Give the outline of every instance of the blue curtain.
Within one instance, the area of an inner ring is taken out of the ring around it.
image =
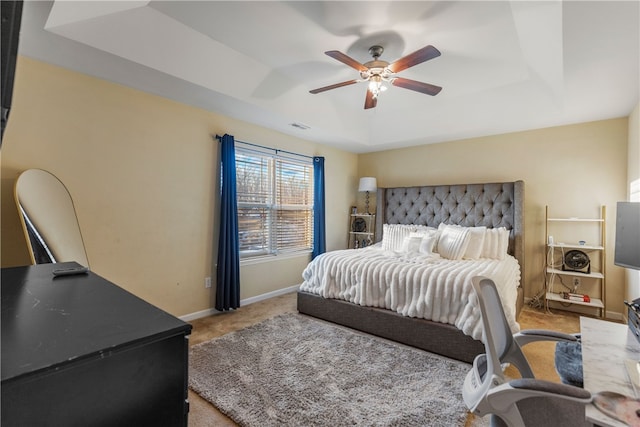
[[[319,157],[317,156],[313,158],[314,170],[314,227],[313,244],[312,259],[326,251],[325,213],[325,188],[324,157]]]
[[[220,311],[234,309],[240,307],[239,244],[236,187],[236,172],[234,138],[226,133],[221,139],[221,153],[220,158],[221,180],[220,220],[216,280],[216,297],[215,308]]]

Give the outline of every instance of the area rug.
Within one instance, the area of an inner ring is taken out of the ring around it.
[[[189,387],[240,425],[249,427],[278,426],[464,426],[467,412],[460,392],[469,365],[295,313],[277,316],[247,328],[191,347]]]

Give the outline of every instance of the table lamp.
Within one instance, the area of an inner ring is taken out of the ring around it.
[[[377,183],[375,177],[361,177],[359,183],[359,187],[358,192],[366,192],[365,206],[366,214],[370,214],[369,209],[369,192],[377,190]]]

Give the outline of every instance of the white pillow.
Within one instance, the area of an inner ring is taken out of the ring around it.
[[[431,230],[412,232],[403,240],[403,252],[412,253],[432,254],[435,241],[436,241],[438,232],[435,230]]]
[[[481,256],[484,244],[486,233],[487,228],[483,226],[476,227],[469,227],[469,238],[468,245],[462,259],[473,259],[471,260],[479,259]]]
[[[424,236],[414,233],[412,233],[404,239],[402,251],[408,253],[415,253],[419,252],[421,243]]]
[[[383,224],[382,248],[385,250],[389,250],[398,252],[403,251],[404,241],[411,233],[418,232],[426,232],[432,228],[420,225],[400,224]]]
[[[395,224],[383,224],[383,228],[382,247],[385,250],[397,251],[401,251],[403,247],[404,240],[414,229],[411,225]]]
[[[481,258],[487,227],[483,226],[478,226],[476,227],[463,227],[469,229],[468,243],[465,251],[461,259],[469,259],[473,260]],[[446,224],[442,223],[439,225],[439,229],[442,230],[446,227],[454,227],[463,228],[462,226],[454,224]]]
[[[485,233],[485,238],[481,255],[482,258],[486,258],[502,260],[507,254],[509,239],[509,231],[504,227],[497,228],[488,228]]]
[[[440,235],[438,239],[437,248],[438,253],[444,258],[455,260],[461,260],[469,243],[469,228],[450,225],[446,225],[441,228]]]
[[[431,234],[423,237],[420,244],[419,251],[422,254],[433,254],[433,251],[439,236],[439,232],[435,232]]]

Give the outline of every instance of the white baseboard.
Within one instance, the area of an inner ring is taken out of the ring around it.
[[[240,301],[240,305],[242,306],[250,304],[278,296],[297,291],[300,285],[295,285],[290,287],[281,289],[264,294],[253,297],[248,298]]]
[[[204,310],[184,315],[177,317],[181,320],[187,322],[212,315],[220,313],[219,311],[213,308],[212,308]]]
[[[278,296],[297,291],[299,289],[299,285],[295,285],[290,287],[289,287],[270,292],[256,296],[245,299],[240,301],[240,307],[244,306],[261,301]],[[184,315],[178,318],[186,322],[213,315],[223,313],[213,308],[208,309]]]
[[[625,321],[626,321],[625,315],[624,317],[622,313],[607,310],[605,314],[605,318],[610,320]],[[530,301],[531,302],[532,298],[528,297],[525,297],[524,300],[525,305],[529,305]],[[568,309],[563,309],[563,310],[568,311],[573,311]]]
[[[621,321],[626,321],[626,320],[622,313],[609,311],[606,311],[606,318],[609,319]]]

